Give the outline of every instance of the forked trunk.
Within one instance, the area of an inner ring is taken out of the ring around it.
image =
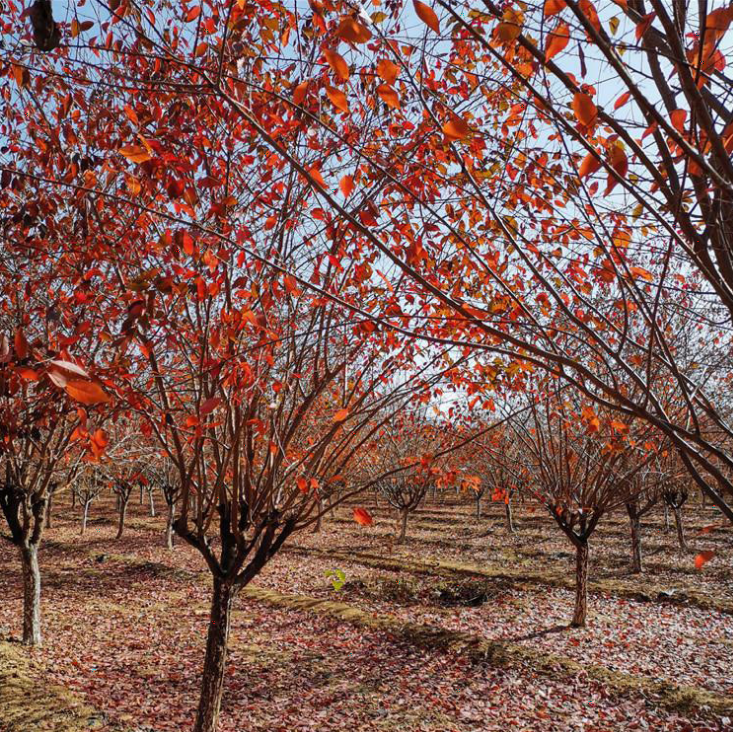
[[[400,544],[404,542],[406,538],[407,525],[408,519],[408,509],[402,509],[400,519],[400,532],[396,543]]]
[[[233,589],[217,578],[214,580],[210,620],[202,680],[200,700],[195,724],[194,732],[216,732],[218,725],[224,683],[227,649],[231,618],[232,603],[234,596]]]
[[[41,580],[38,559],[38,547],[35,543],[27,547],[20,547],[24,587],[23,625],[23,641],[25,645],[37,646],[41,644],[41,610],[40,606],[41,592]]]
[[[588,569],[588,545],[586,541],[579,541],[576,545],[576,589],[575,606],[572,624],[575,627],[584,627],[586,623],[587,611],[587,591]]]
[[[680,506],[673,508],[675,520],[678,543],[680,552],[684,552],[687,551],[687,547],[682,517],[682,510]]]
[[[505,503],[505,507],[506,527],[507,531],[511,533],[515,533],[515,528],[513,518],[513,513],[512,509],[511,500],[510,500]]]

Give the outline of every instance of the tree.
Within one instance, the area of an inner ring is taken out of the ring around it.
[[[605,514],[633,498],[637,489],[634,478],[650,459],[637,446],[638,435],[632,435],[630,424],[618,421],[612,414],[600,414],[575,393],[555,391],[531,404],[527,417],[514,419],[511,424],[519,444],[518,451],[529,473],[528,489],[547,509],[557,525],[570,541],[576,552],[576,590],[572,626],[585,627],[587,616],[587,592],[589,557],[589,541],[599,522]]]

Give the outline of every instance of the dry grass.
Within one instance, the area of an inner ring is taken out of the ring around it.
[[[80,699],[61,686],[41,681],[42,671],[34,667],[29,649],[14,643],[0,641],[0,729],[4,732],[86,732],[100,726],[102,720],[94,710],[82,703]]]

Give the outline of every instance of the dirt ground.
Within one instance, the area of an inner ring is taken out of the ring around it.
[[[674,528],[665,532],[661,509],[643,520],[645,571],[640,577],[629,574],[629,531],[626,513],[618,512],[603,520],[591,544],[590,622],[586,630],[570,629],[574,559],[570,544],[545,512],[535,506],[515,506],[516,534],[505,530],[503,505],[486,503],[481,520],[475,517],[473,503],[458,497],[444,503],[429,501],[410,519],[407,542],[395,546],[395,517],[368,497],[363,504],[376,517],[373,526],[357,526],[347,506],[325,520],[321,532],[297,535],[237,602],[222,718],[222,732],[325,730],[398,730],[410,732],[474,732],[494,730],[733,730],[733,532],[714,510],[693,502],[684,509],[689,551],[679,553]],[[19,563],[11,544],[0,543],[0,675],[0,730],[14,732],[104,730],[119,732],[188,730],[194,718],[207,623],[209,578],[200,556],[181,543],[171,552],[164,547],[164,517],[149,517],[147,506],[131,503],[125,536],[116,541],[116,516],[110,498],[93,505],[87,535],[79,537],[79,515],[62,495],[41,551],[44,647],[29,651],[19,646],[22,590]],[[696,553],[713,549],[717,555],[699,571],[693,563]]]

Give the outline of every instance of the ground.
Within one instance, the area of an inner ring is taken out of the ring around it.
[[[395,522],[384,505],[363,504],[376,516],[374,526],[362,527],[353,522],[349,505],[327,519],[320,534],[298,534],[236,603],[221,731],[379,730],[416,732],[663,730],[733,730],[733,532],[713,510],[694,503],[685,510],[690,551],[679,554],[674,531],[664,532],[661,510],[643,522],[646,571],[640,578],[629,574],[628,520],[621,510],[603,521],[591,549],[590,620],[586,630],[570,629],[574,561],[570,545],[539,506],[515,506],[516,535],[504,529],[502,504],[487,505],[482,519],[475,519],[473,504],[457,495],[443,502],[428,501],[410,520],[407,543],[394,546]],[[191,728],[207,626],[209,578],[199,555],[179,543],[172,552],[164,547],[164,518],[148,516],[146,505],[131,505],[126,535],[117,541],[114,508],[107,499],[93,506],[87,535],[78,537],[78,518],[63,495],[41,551],[45,645],[29,652],[19,645],[21,598],[20,568],[12,546],[0,543],[0,676],[0,729],[12,732],[107,730],[111,732],[161,732]],[[713,549],[717,555],[699,571],[693,564],[696,552]]]

